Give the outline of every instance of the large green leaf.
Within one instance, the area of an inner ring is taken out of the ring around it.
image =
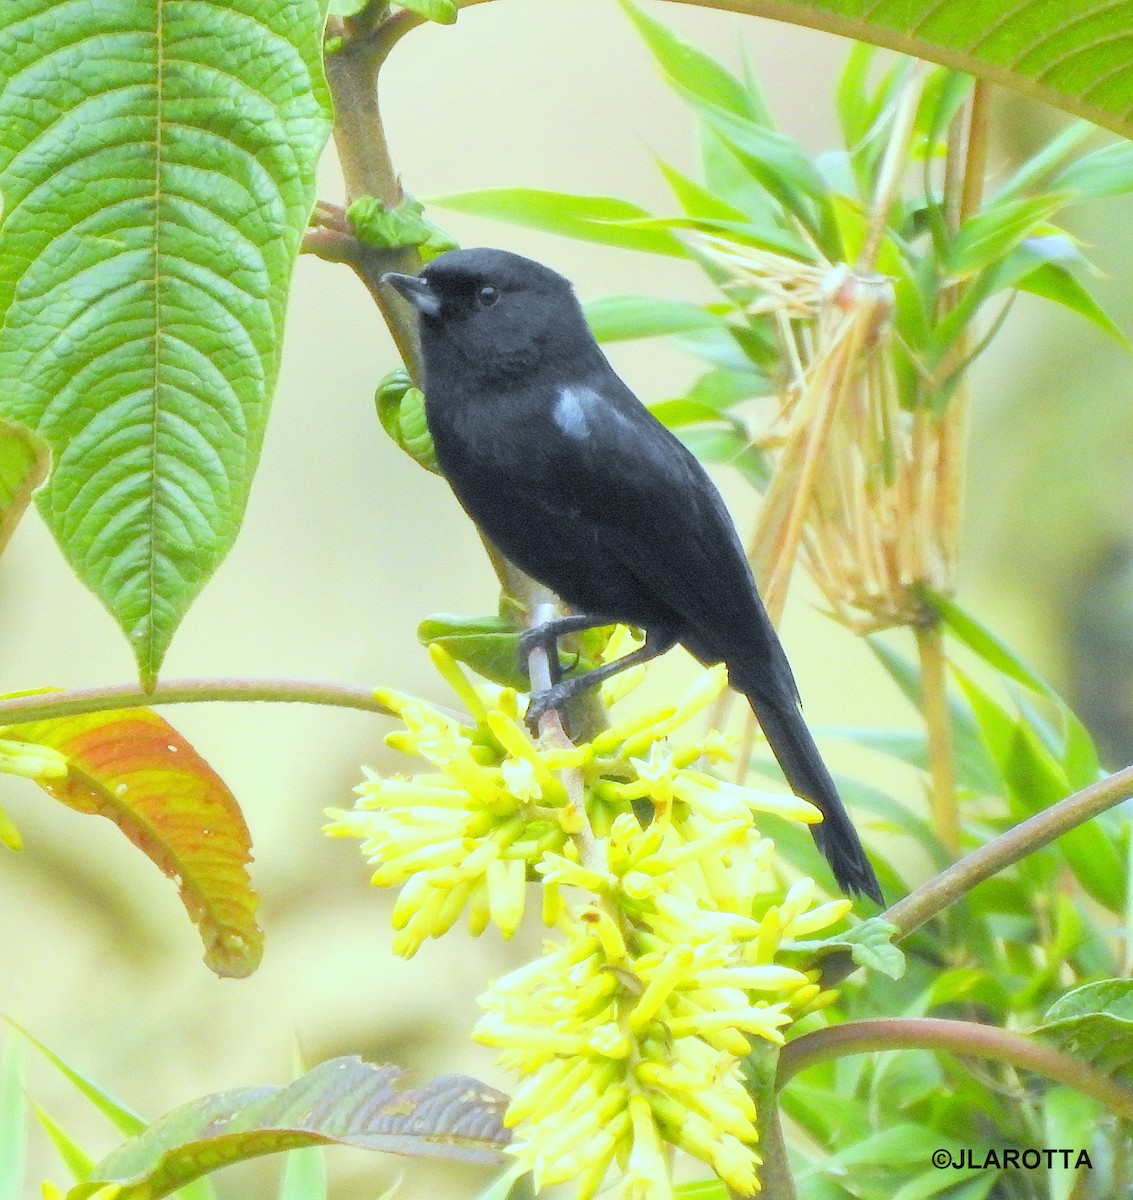
[[[1127,4],[1104,0],[813,0],[683,0],[691,5],[783,20],[901,51],[997,82],[1125,134],[1133,136],[1133,12]],[[461,7],[483,0],[456,0]]]
[[[320,61],[321,12],[318,0],[125,0],[95,4],[71,0],[5,0],[0,7],[0,183],[6,209],[0,248],[0,412],[40,432],[54,451],[55,472],[38,497],[42,511],[74,567],[120,622],[135,651],[143,680],[152,682],[178,621],[236,537],[255,464],[277,369],[288,280],[313,198],[313,169],[329,128],[329,103]]]

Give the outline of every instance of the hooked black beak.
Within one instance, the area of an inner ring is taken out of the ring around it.
[[[381,282],[393,287],[405,297],[423,316],[434,317],[440,313],[441,305],[440,299],[431,289],[428,281],[424,277],[393,273],[386,273],[381,276]]]

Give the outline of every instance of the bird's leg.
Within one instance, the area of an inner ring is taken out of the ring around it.
[[[532,650],[542,648],[547,654],[552,683],[557,684],[562,676],[558,652],[558,639],[568,634],[617,623],[612,619],[593,614],[575,614],[564,617],[554,618],[523,631],[519,638],[520,669],[526,673],[528,659]]]
[[[526,717],[526,723],[533,733],[537,731],[539,718],[550,709],[560,709],[563,705],[583,692],[628,668],[648,661],[664,653],[676,643],[678,638],[666,631],[647,631],[645,643],[636,650],[618,659],[580,675],[557,682],[549,688],[530,697]]]

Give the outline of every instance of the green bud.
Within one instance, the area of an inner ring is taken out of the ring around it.
[[[409,375],[403,368],[398,368],[388,374],[380,383],[375,396],[376,407],[380,422],[393,441],[420,465],[433,473],[440,474],[426,418],[423,392],[412,385]]]

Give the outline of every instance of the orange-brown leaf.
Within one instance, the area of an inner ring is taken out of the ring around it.
[[[70,772],[65,779],[40,779],[40,786],[61,802],[81,812],[106,816],[167,875],[178,882],[182,901],[205,942],[205,963],[218,975],[241,977],[251,973],[261,960],[263,935],[254,918],[258,901],[249,881],[247,865],[251,858],[249,832],[235,798],[219,776],[171,725],[151,710],[141,708],[119,710],[13,725],[3,730],[5,736],[54,748],[67,756]]]

